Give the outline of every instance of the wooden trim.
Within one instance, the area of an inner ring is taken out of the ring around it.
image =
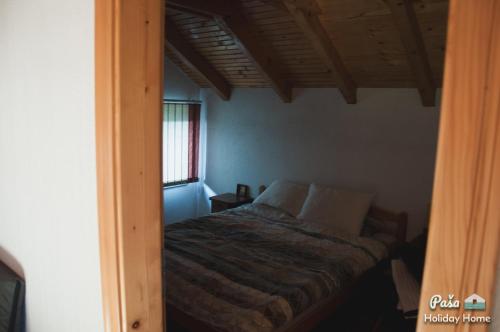
[[[337,83],[338,87],[348,104],[355,104],[357,99],[356,96],[356,85],[344,64],[339,54],[330,37],[322,25],[316,12],[311,12],[309,8],[320,8],[315,1],[308,1],[306,7],[301,7],[296,4],[286,0],[283,0],[283,4],[288,10],[291,15],[324,63],[330,71],[334,79]]]
[[[172,22],[167,17],[166,22],[166,40],[168,45],[181,61],[205,79],[208,83],[223,100],[230,100],[231,88],[223,76],[219,74],[215,68],[204,58],[198,53],[185,40]]]
[[[161,140],[163,77],[163,41],[164,5],[162,0],[127,1],[123,0],[95,0],[95,67],[97,175],[102,290],[105,331],[163,331],[163,319],[161,259],[162,249],[162,213]]]
[[[115,101],[114,72],[114,63],[112,42],[114,37],[113,1],[95,1],[95,48],[96,138],[98,193],[101,272],[101,283],[103,298],[103,314],[105,326],[105,331],[122,331],[121,289],[118,254],[118,231],[116,222],[117,216],[115,197],[116,180],[114,176],[114,135],[110,134],[114,132],[113,110]]]
[[[396,26],[399,31],[403,45],[405,46],[409,64],[414,75],[421,98],[423,106],[435,106],[435,101],[436,89],[428,57],[415,12],[413,6],[413,0],[385,0],[391,10]]]
[[[430,313],[428,302],[432,295],[439,294],[446,297],[451,294],[461,301],[462,307],[458,310],[448,310],[444,312],[460,316],[463,312],[463,299],[475,292],[486,299],[486,310],[480,315],[491,315],[496,278],[496,269],[500,247],[500,210],[497,205],[500,200],[500,23],[500,2],[495,0],[468,1],[452,0],[450,6],[444,85],[437,159],[429,235],[417,331],[436,331],[436,325],[423,323],[423,315]],[[468,324],[449,325],[439,324],[440,331],[487,331],[488,324]]]

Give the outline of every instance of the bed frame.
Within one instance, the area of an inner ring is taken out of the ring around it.
[[[356,287],[369,278],[379,266],[380,263],[373,267],[354,280],[341,291],[340,293],[327,298],[310,307],[291,321],[280,328],[275,332],[303,332],[310,331],[322,321],[327,318],[350,297]],[[395,212],[376,206],[372,206],[367,215],[379,220],[396,223],[394,234],[390,234],[397,238],[398,242],[402,243],[406,240],[407,221],[408,217],[406,212]],[[189,331],[217,332],[212,327],[201,321],[170,305],[166,305],[167,316],[167,320],[172,320],[181,327]],[[265,189],[265,186],[260,186],[259,190],[260,194]]]
[[[386,222],[391,222],[396,224],[395,231],[392,235],[400,242],[405,242],[406,238],[408,218],[408,214],[405,212],[395,212],[373,205],[368,212],[368,216],[378,220],[382,220]]]

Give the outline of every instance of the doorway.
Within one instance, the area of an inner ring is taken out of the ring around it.
[[[96,1],[96,121],[102,286],[106,331],[162,331],[165,320],[162,298],[162,242],[163,226],[161,190],[161,138],[163,83],[164,4],[159,0],[123,1]],[[490,0],[469,2],[451,0],[448,41],[439,144],[427,259],[420,308],[422,314],[428,311],[427,298],[433,294],[453,292],[457,297],[478,291],[491,304],[493,300],[499,246],[500,212],[496,207],[500,197],[500,162],[497,151],[500,141],[500,44],[500,3]],[[432,325],[419,323],[418,331],[432,330]],[[477,330],[486,330],[487,326],[479,326]]]

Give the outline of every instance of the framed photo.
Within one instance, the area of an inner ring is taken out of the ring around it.
[[[247,185],[241,184],[237,184],[236,195],[238,197],[245,197],[245,198],[249,196],[249,186]]]

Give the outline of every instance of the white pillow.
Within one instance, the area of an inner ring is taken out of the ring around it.
[[[276,180],[261,194],[254,200],[254,203],[263,204],[279,208],[289,213],[295,217],[301,210],[308,192],[308,185],[299,184],[281,180]]]
[[[323,187],[315,184],[311,184],[308,194],[301,211],[297,218],[302,219],[322,227],[329,226],[354,235],[360,235],[362,227],[373,198],[373,194],[339,190],[329,187]]]

